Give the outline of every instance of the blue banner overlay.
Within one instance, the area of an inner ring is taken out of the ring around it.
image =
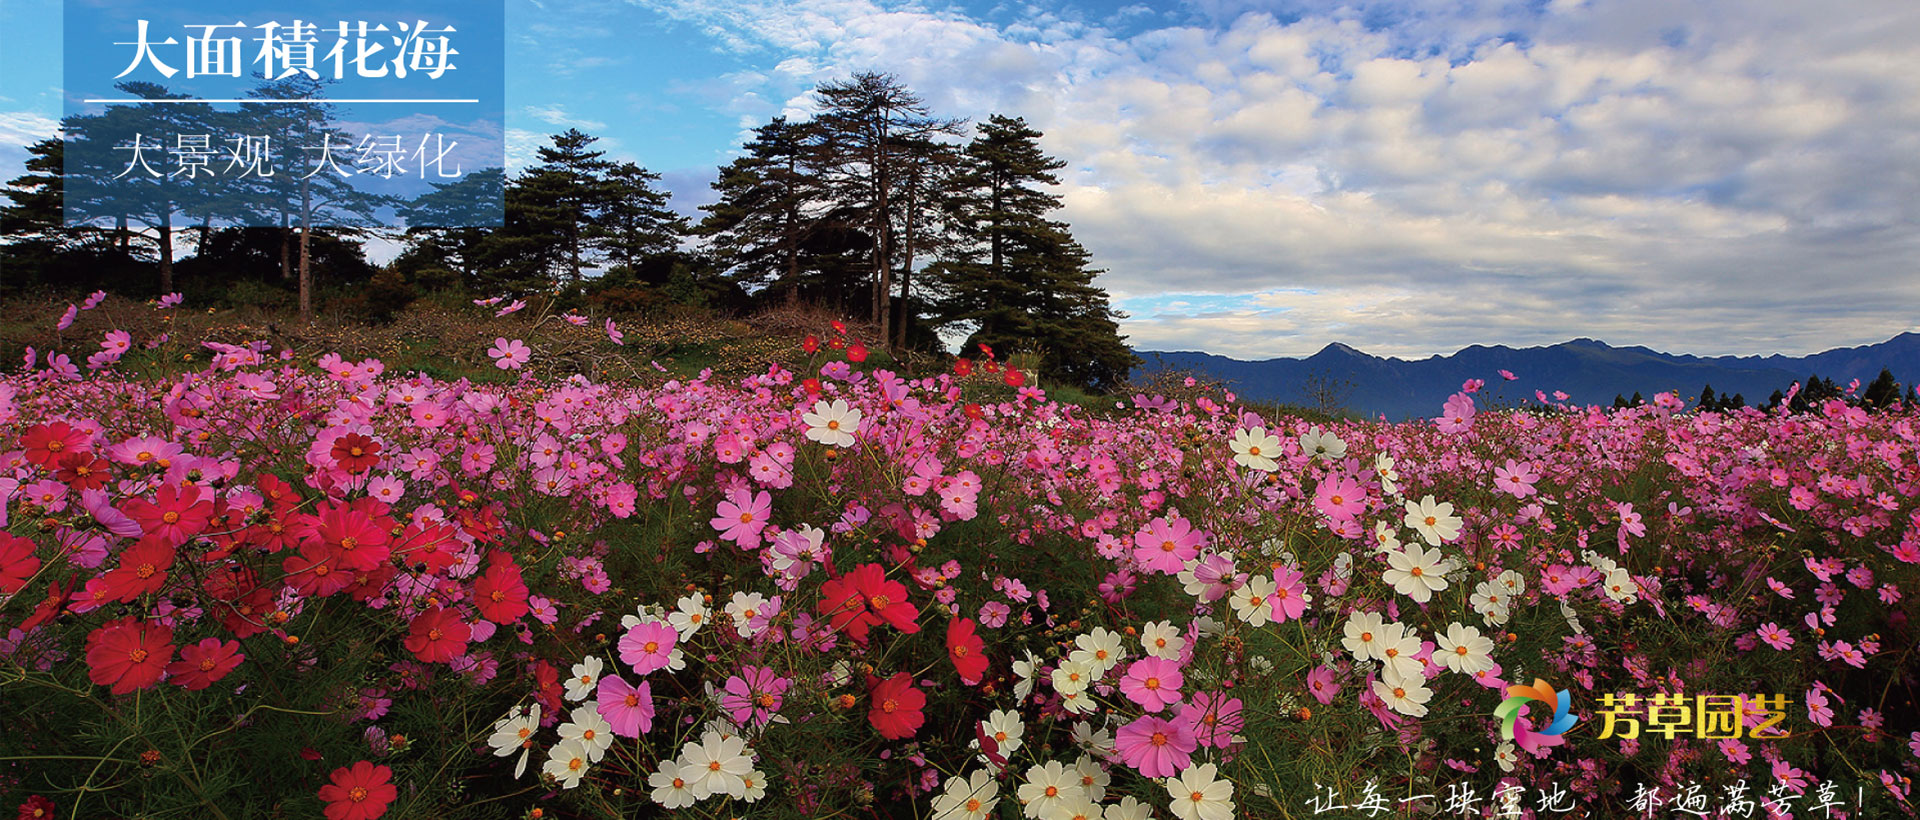
[[[401,4],[245,2],[205,0],[68,0],[64,7],[64,201],[66,225],[370,227],[499,227],[504,220],[504,3],[500,0],[418,0]]]

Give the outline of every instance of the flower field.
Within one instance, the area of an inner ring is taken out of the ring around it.
[[[209,345],[192,372],[138,377],[113,366],[31,365],[0,381],[0,709],[0,798],[24,817],[537,817],[1034,818],[1038,820],[1346,816],[1912,817],[1909,791],[1920,762],[1915,616],[1920,614],[1920,419],[1903,409],[1871,414],[1835,400],[1815,414],[1689,413],[1672,397],[1631,410],[1476,411],[1472,382],[1422,422],[1309,424],[1250,413],[1229,394],[1132,398],[1096,412],[1057,402],[987,360],[921,379],[846,360],[847,345],[812,346],[807,366],[752,375],[599,384],[582,377],[475,383],[385,372],[381,361],[285,356],[265,345]],[[505,338],[488,354],[504,372],[538,354]]]

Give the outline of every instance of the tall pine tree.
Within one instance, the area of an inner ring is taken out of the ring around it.
[[[1125,345],[1106,292],[1092,283],[1099,272],[1088,267],[1089,255],[1073,238],[1066,224],[1045,218],[1060,205],[1060,198],[1039,187],[1059,184],[1054,173],[1066,164],[1041,152],[1038,142],[1042,135],[1021,119],[995,115],[982,125],[967,149],[964,168],[951,183],[948,206],[956,231],[955,242],[936,268],[943,292],[937,321],[974,329],[964,348],[970,352],[982,343],[1006,351],[1029,348],[1040,351],[1040,374],[1051,380],[1102,390],[1116,386],[1139,361]]]

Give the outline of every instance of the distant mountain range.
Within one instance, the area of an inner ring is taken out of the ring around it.
[[[1245,361],[1199,352],[1139,352],[1149,370],[1165,367],[1188,369],[1221,379],[1246,398],[1313,406],[1304,389],[1310,378],[1352,385],[1342,404],[1352,411],[1396,420],[1437,416],[1445,399],[1471,377],[1486,380],[1482,407],[1491,399],[1516,404],[1532,398],[1535,390],[1566,392],[1574,404],[1611,404],[1616,395],[1631,396],[1637,391],[1649,400],[1659,391],[1674,390],[1691,401],[1709,384],[1717,395],[1743,394],[1748,404],[1764,404],[1771,393],[1816,374],[1844,386],[1857,377],[1865,387],[1885,366],[1906,386],[1920,378],[1920,333],[1906,332],[1879,344],[1831,350],[1799,358],[1778,355],[1703,357],[1668,354],[1638,346],[1618,348],[1585,337],[1546,347],[1471,346],[1451,355],[1412,361],[1371,355],[1337,342],[1309,357]],[[1497,373],[1504,368],[1518,377],[1509,383]]]

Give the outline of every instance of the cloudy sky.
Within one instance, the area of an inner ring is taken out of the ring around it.
[[[776,115],[806,116],[814,84],[867,70],[893,72],[942,114],[980,119],[993,112],[1023,116],[1046,134],[1042,147],[1066,161],[1061,215],[1093,254],[1134,345],[1145,350],[1201,349],[1244,358],[1307,355],[1336,340],[1376,354],[1421,357],[1475,344],[1546,345],[1579,336],[1695,354],[1805,353],[1920,330],[1920,33],[1920,5],[1907,0],[1831,2],[1767,0],[1550,0],[1530,2],[1289,2],[1285,0],[1078,0],[1040,5],[975,0],[507,0],[509,153],[523,160],[546,135],[572,126],[602,137],[608,152],[664,173],[682,210],[709,200],[707,184],[750,128]],[[22,32],[59,30],[58,1],[4,0],[0,15],[0,174],[15,175],[23,145],[49,133],[60,113],[57,37],[20,38]]]

